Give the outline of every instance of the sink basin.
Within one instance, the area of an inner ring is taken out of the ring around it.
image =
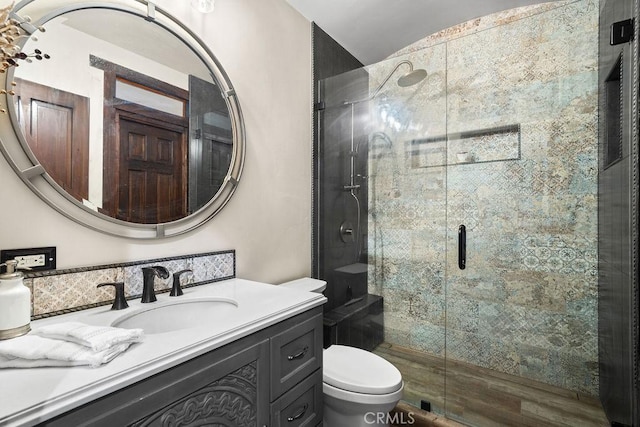
[[[111,326],[123,328],[142,328],[145,334],[156,334],[196,327],[205,327],[219,323],[237,310],[238,304],[236,300],[229,298],[214,297],[174,301],[163,303],[154,303],[144,304],[149,306],[133,312],[126,314],[112,322]]]

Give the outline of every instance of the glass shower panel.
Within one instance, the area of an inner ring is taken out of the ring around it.
[[[368,67],[339,75],[320,82],[320,114],[318,162],[319,187],[317,205],[320,210],[319,239],[320,277],[328,281],[326,294],[329,300],[325,308],[325,344],[345,344],[367,349],[387,359],[401,371],[405,383],[404,400],[419,407],[431,404],[431,411],[443,413],[444,409],[445,294],[446,234],[446,140],[442,137],[446,132],[446,51],[444,45],[437,45],[417,53],[387,60]],[[415,141],[434,140],[428,147],[421,146]],[[413,70],[412,79],[397,80]],[[379,303],[384,310],[377,311],[372,307]],[[360,282],[364,278],[364,295]]]
[[[370,82],[369,91],[377,94],[370,102],[369,157],[368,173],[369,195],[368,236],[369,290],[384,298],[384,341],[374,352],[391,361],[402,372],[405,383],[404,400],[418,407],[427,403],[435,413],[444,411],[445,278],[446,246],[446,141],[440,137],[446,133],[446,51],[444,45],[437,45],[413,54],[392,58],[369,67]],[[425,78],[412,86],[400,87],[396,80],[409,71],[411,65],[414,70],[423,69],[428,73]],[[428,147],[418,146],[416,141],[433,140]],[[380,88],[391,72],[392,78]]]
[[[536,414],[540,423],[555,421],[544,417],[553,415],[531,390],[556,387],[594,396],[598,394],[597,313],[597,101],[598,1],[564,2],[541,13],[523,15],[447,42],[447,136],[446,215],[447,221],[446,376],[446,415],[477,425],[519,425],[522,414]],[[466,242],[466,258],[463,263],[458,249]],[[463,224],[467,233],[458,233]]]
[[[366,277],[367,273],[366,257],[367,213],[367,136],[364,131],[368,126],[368,73],[363,68],[320,81],[319,98],[321,102],[317,165],[318,175],[316,207],[319,211],[320,222],[318,226],[318,277],[328,282],[325,294],[329,300],[325,307],[325,312],[330,312],[363,295],[367,289]],[[341,331],[341,338],[347,333]]]

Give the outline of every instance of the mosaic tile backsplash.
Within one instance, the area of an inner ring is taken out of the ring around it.
[[[63,313],[72,310],[77,310],[111,303],[115,297],[113,287],[96,288],[99,283],[125,281],[125,295],[132,298],[141,296],[143,281],[142,267],[163,265],[171,273],[187,269],[192,270],[192,273],[181,276],[182,287],[195,286],[235,277],[235,251],[229,251],[215,252],[109,265],[63,270],[47,271],[27,274],[24,282],[32,291],[32,317],[35,319]],[[156,293],[170,290],[173,282],[171,274],[167,279],[155,278]]]
[[[498,14],[455,27],[416,43],[393,58],[370,68],[371,87],[375,89],[399,60],[407,59],[430,74],[417,87],[401,88],[389,83],[371,106],[372,129],[385,132],[394,143],[392,152],[369,159],[369,290],[385,297],[385,341],[441,356],[597,396],[598,388],[597,312],[597,120],[598,0],[555,2]],[[474,131],[519,125],[519,134],[502,134],[499,138],[461,141],[454,136]],[[467,269],[459,270],[457,262],[457,229],[461,223],[467,227]],[[460,159],[456,151],[476,151],[470,158]],[[429,138],[435,139],[446,137],[429,148]]]

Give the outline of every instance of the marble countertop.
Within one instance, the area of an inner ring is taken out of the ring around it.
[[[185,289],[182,297],[171,298],[167,293],[159,294],[157,303],[141,304],[139,299],[129,301],[130,308],[112,312],[109,305],[31,322],[32,329],[49,324],[70,321],[75,321],[98,325],[108,325],[125,314],[160,303],[189,298],[215,297],[230,298],[238,302],[239,315],[226,317],[224,322],[157,334],[146,334],[143,342],[132,345],[128,350],[110,362],[97,368],[81,367],[14,369],[0,369],[0,426],[31,426],[103,396],[243,337],[325,303],[326,298],[320,294],[240,279],[231,279],[220,282]]]

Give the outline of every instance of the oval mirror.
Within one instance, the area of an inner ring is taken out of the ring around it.
[[[94,229],[114,235],[137,238],[168,237],[186,232],[200,225],[217,213],[231,197],[240,177],[244,155],[244,134],[240,107],[230,82],[214,55],[189,29],[150,2],[134,0],[88,3],[71,0],[31,0],[19,3],[13,10],[13,17],[22,22],[21,26],[26,35],[22,44],[23,58],[8,70],[5,85],[10,93],[6,100],[14,135],[2,135],[2,152],[26,184],[49,204],[67,216]]]

